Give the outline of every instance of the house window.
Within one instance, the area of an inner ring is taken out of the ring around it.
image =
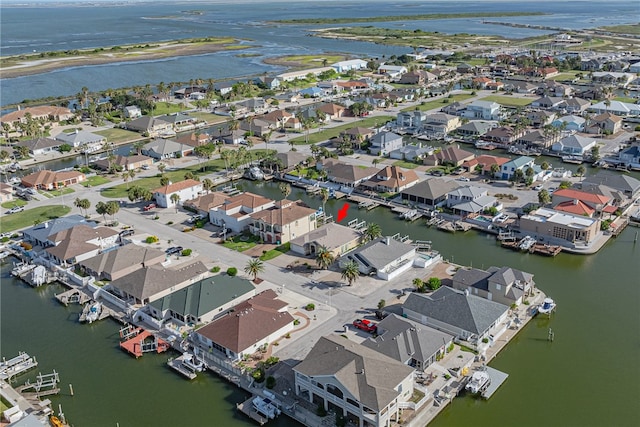
[[[496,283],[496,290],[500,291],[501,289],[501,285]]]

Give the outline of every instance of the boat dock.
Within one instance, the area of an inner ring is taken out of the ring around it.
[[[557,246],[535,242],[531,242],[531,240],[525,240],[526,238],[519,240],[508,240],[504,239],[500,241],[502,247],[512,249],[518,251],[525,251],[534,254],[538,254],[548,256],[555,256],[559,254],[562,250],[562,246]]]
[[[491,380],[490,384],[485,391],[481,393],[481,396],[486,399],[489,399],[506,380],[509,375],[496,369],[489,367],[485,367],[486,371],[489,376]]]
[[[99,312],[97,316],[91,316],[92,307],[94,307],[95,302],[89,301],[84,305],[83,310],[79,317],[79,322],[83,323],[86,322],[91,323],[94,321],[102,320],[107,318],[111,316],[112,312],[106,307],[102,304],[100,304]]]
[[[248,416],[262,426],[268,421],[268,418],[261,416],[253,407],[252,401],[255,397],[253,394],[250,398],[241,403],[236,404],[237,409],[241,412]]]
[[[34,368],[37,367],[38,363],[36,359],[25,352],[20,352],[17,356],[9,360],[4,359],[0,364],[0,379],[5,380],[9,380],[16,376]]]
[[[167,350],[171,347],[169,343],[155,336],[151,332],[139,327],[134,327],[130,325],[120,330],[120,336],[125,340],[120,343],[120,347],[137,358],[142,356],[144,353],[154,351],[158,353],[161,353]]]
[[[55,295],[56,299],[61,303],[66,306],[72,303],[79,304],[83,305],[91,300],[91,296],[87,293],[77,288],[73,288]]]
[[[461,231],[465,232],[471,229],[473,225],[460,221],[447,221],[445,220],[436,225],[439,230],[451,232]]]
[[[196,379],[197,374],[191,370],[187,369],[182,362],[182,360],[179,356],[178,358],[170,358],[167,363],[169,367],[170,367],[176,371],[190,380]]]

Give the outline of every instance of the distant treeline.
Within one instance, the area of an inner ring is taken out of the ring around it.
[[[519,16],[531,16],[544,15],[547,13],[541,12],[483,12],[479,13],[476,12],[472,13],[442,13],[430,14],[408,15],[377,16],[371,17],[330,18],[310,18],[283,20],[278,20],[273,22],[285,24],[299,24],[303,23],[310,24],[335,24],[359,22],[371,22],[402,21],[430,20],[443,19],[468,18],[498,17]]]

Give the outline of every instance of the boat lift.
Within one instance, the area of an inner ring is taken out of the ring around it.
[[[50,374],[45,374],[39,373],[36,379],[36,382],[32,384],[29,380],[22,386],[17,390],[20,392],[32,390],[39,395],[45,395],[56,394],[60,391],[57,385],[59,382],[59,374],[55,370]]]

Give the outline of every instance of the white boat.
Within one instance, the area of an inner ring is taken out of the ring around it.
[[[545,298],[543,302],[538,308],[538,312],[544,314],[549,314],[555,309],[556,305],[556,304],[553,299],[549,298]]]
[[[102,304],[99,302],[93,302],[95,303],[91,304],[85,317],[86,322],[91,323],[98,320],[102,311]]]
[[[482,371],[478,371],[474,373],[470,380],[465,387],[465,390],[471,393],[476,394],[482,392],[487,389],[490,384],[491,380],[489,374],[484,370]]]
[[[282,412],[277,407],[270,399],[258,396],[253,399],[252,403],[253,409],[261,415],[269,419],[273,419]]]
[[[248,177],[253,180],[262,180],[264,179],[264,175],[262,171],[259,167],[255,166],[252,167],[248,169]]]
[[[196,356],[189,353],[185,352],[181,357],[182,364],[188,369],[194,372],[202,372],[206,369],[204,362],[196,357]]]
[[[519,244],[519,249],[523,251],[527,251],[528,250],[536,243],[536,239],[530,236],[527,236],[521,240]]]

